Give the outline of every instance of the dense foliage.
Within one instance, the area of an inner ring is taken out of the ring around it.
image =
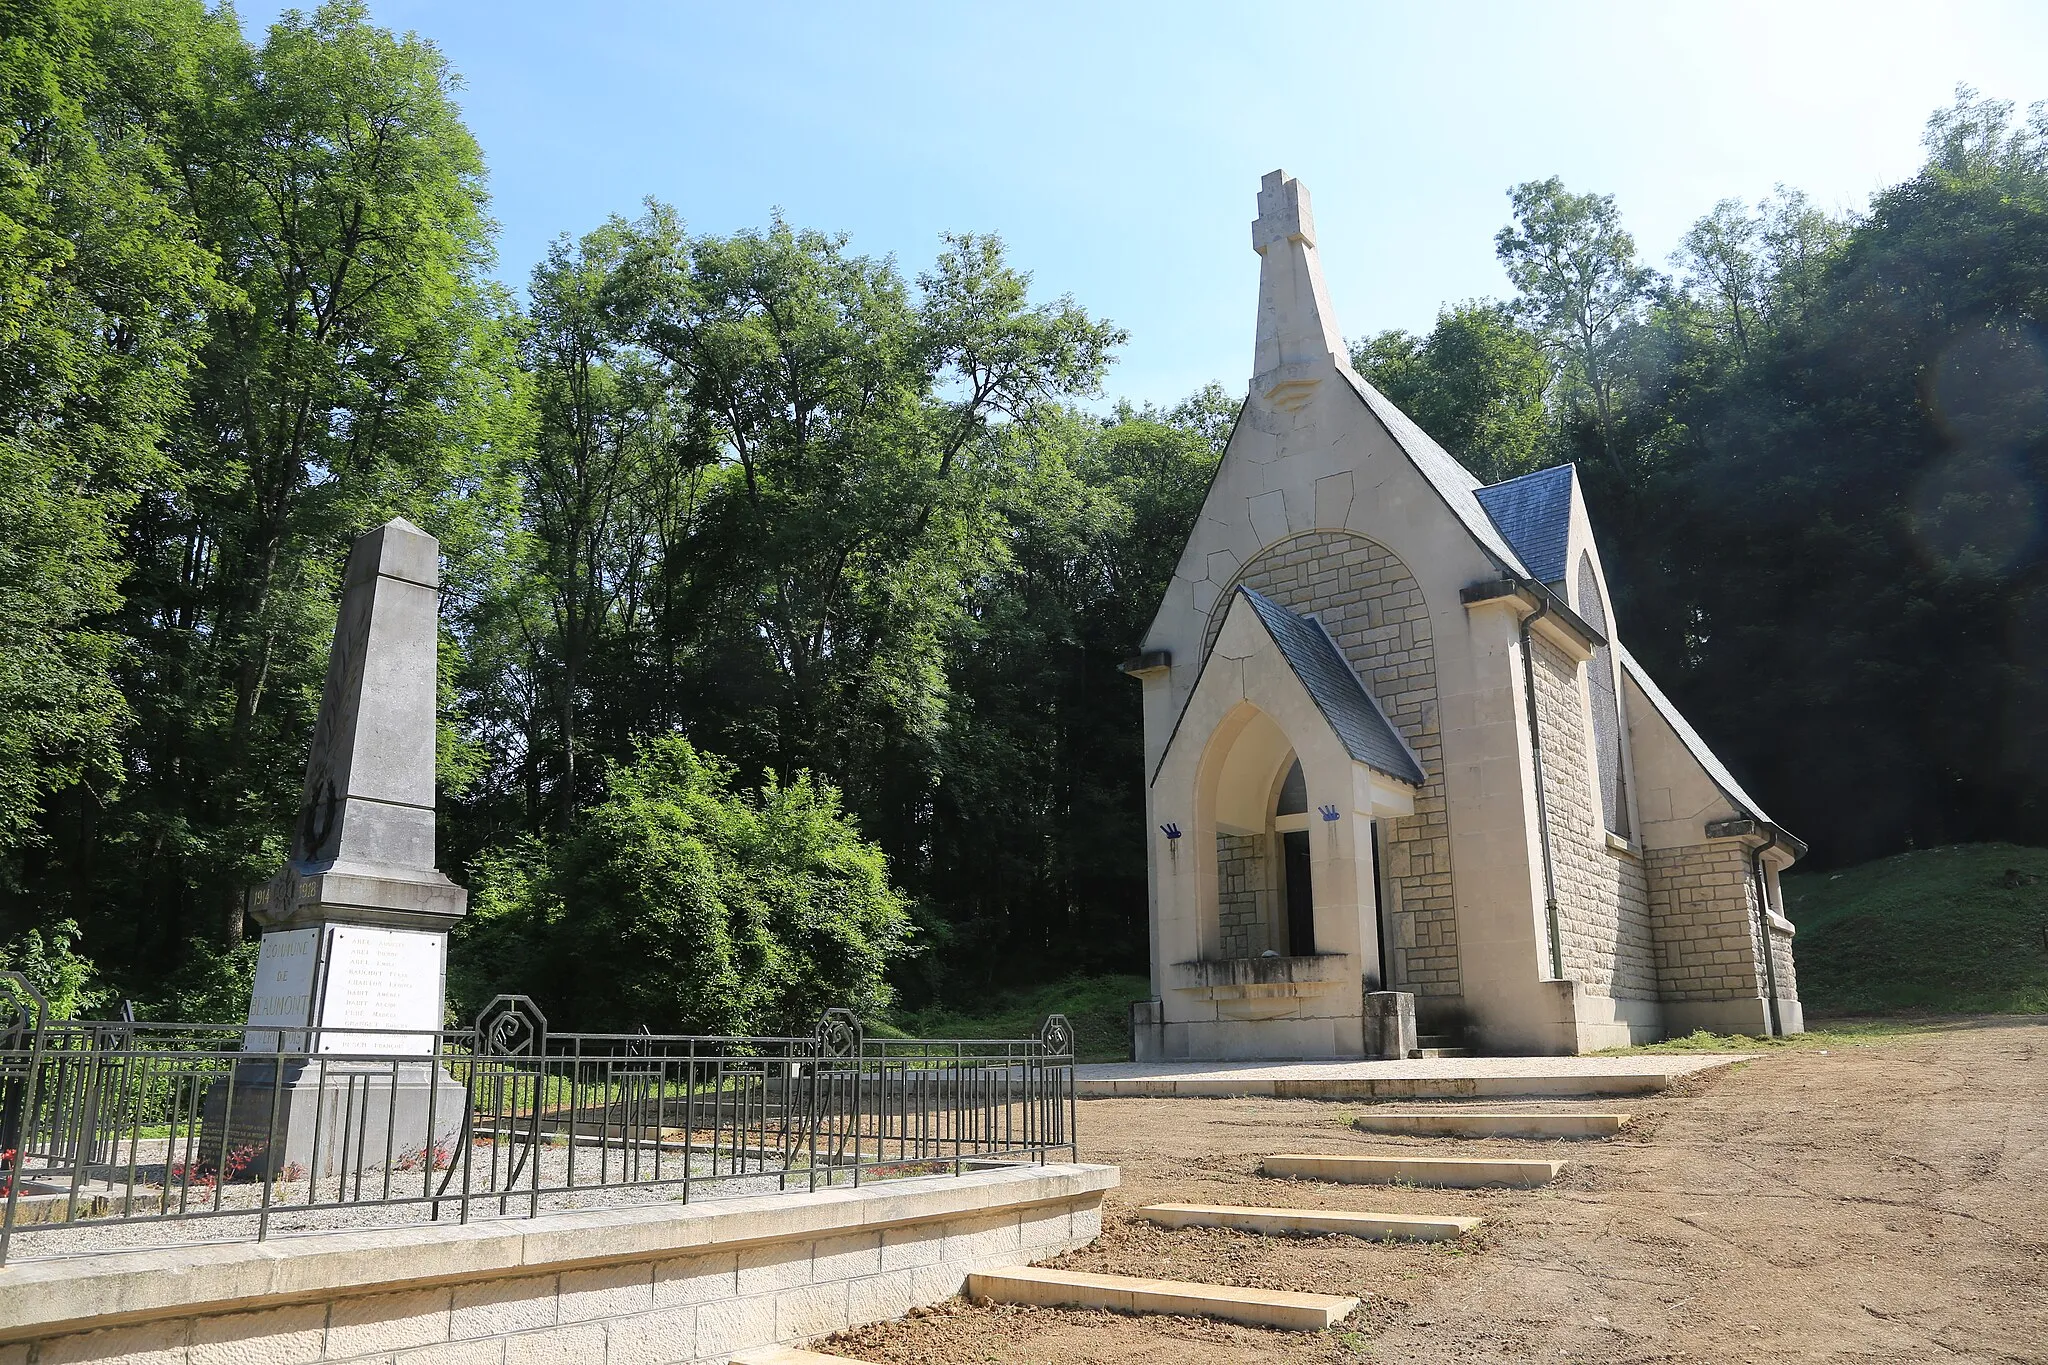
[[[1867,213],[1833,220],[1789,190],[1754,208],[1725,201],[1686,235],[1668,278],[1641,267],[1608,199],[1568,193],[1553,181],[1518,187],[1496,248],[1524,293],[1506,307],[1549,360],[1545,431],[1533,454],[1512,440],[1459,454],[1487,478],[1574,458],[1587,485],[1625,639],[1773,815],[1812,843],[1818,863],[1831,867],[1917,846],[1986,839],[2048,844],[2048,217],[2048,118],[1963,92],[1929,122],[1926,165],[1912,180],[1876,195]],[[1512,366],[1462,361],[1455,347],[1477,309],[1458,309],[1424,341],[1395,334],[1359,346],[1359,366],[1420,413],[1467,393],[1466,413],[1436,417],[1435,431],[1521,429]]]
[[[644,744],[632,760],[609,767],[602,800],[577,815],[569,835],[551,846],[535,840],[480,856],[475,866],[473,911],[458,930],[456,1009],[467,1018],[501,990],[531,994],[550,1017],[623,1032],[644,1025],[663,1032],[776,1034],[806,1031],[826,1008],[840,1004],[876,1016],[893,1000],[885,969],[908,945],[911,927],[903,897],[889,884],[885,857],[846,820],[836,791],[804,774],[788,784],[771,779],[757,792],[734,791],[732,766],[700,754],[679,736],[663,735]]]
[[[399,513],[440,536],[447,554],[441,761],[445,865],[472,884],[476,909],[456,948],[461,997],[529,988],[567,1025],[788,1028],[827,1001],[926,1008],[1143,961],[1145,894],[1137,689],[1116,666],[1142,638],[1236,414],[1217,387],[1171,410],[1091,410],[1123,333],[1067,298],[1045,299],[990,235],[956,234],[916,273],[781,219],[728,237],[696,235],[661,201],[552,246],[518,304],[496,282],[483,156],[458,114],[455,77],[431,43],[378,29],[358,3],[287,15],[258,43],[201,0],[0,0],[0,931],[27,950],[90,955],[110,987],[189,1015],[232,1013],[250,967],[241,896],[283,857],[350,535]],[[1687,234],[1667,276],[1642,262],[1614,201],[1545,179],[1514,188],[1495,244],[1516,296],[1448,308],[1427,336],[1388,332],[1357,343],[1356,364],[1489,481],[1572,459],[1584,473],[1628,641],[1777,815],[1831,862],[1964,838],[2048,842],[2048,335],[2048,122],[1965,93],[1931,122],[1926,167],[1854,216],[1830,218],[1787,190],[1758,208],[1724,203]]]

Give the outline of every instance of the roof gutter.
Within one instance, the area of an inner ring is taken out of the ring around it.
[[[1738,817],[1707,822],[1706,831],[1709,838],[1734,838],[1756,833],[1767,834],[1768,840],[1762,849],[1782,848],[1792,855],[1795,862],[1810,851],[1807,843],[1773,822],[1746,813]],[[1747,809],[1732,793],[1723,792],[1729,800],[1747,813]]]
[[[1534,611],[1530,621],[1546,618],[1586,650],[1610,643],[1606,634],[1583,619],[1553,589],[1537,580],[1512,574],[1498,579],[1471,584],[1460,590],[1461,603],[1467,607],[1511,597]]]
[[[1772,1036],[1782,1036],[1783,1032],[1775,980],[1775,964],[1771,933],[1768,877],[1763,865],[1764,854],[1779,844],[1779,834],[1774,826],[1766,826],[1767,841],[1751,851],[1751,870],[1757,893],[1757,917],[1763,961],[1769,1023]]]

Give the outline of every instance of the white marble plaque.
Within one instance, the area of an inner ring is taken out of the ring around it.
[[[320,1024],[324,1029],[437,1031],[443,1024],[445,934],[440,933],[346,925],[329,927]],[[436,1049],[434,1038],[404,1033],[330,1033],[322,1033],[318,1049],[324,1053],[368,1053],[382,1055],[431,1055]]]
[[[270,1029],[251,1028],[244,1033],[244,1051],[304,1050],[306,1042],[304,1033],[285,1032],[281,1038],[276,1026],[291,1025],[303,1029],[310,1020],[321,930],[317,928],[267,932],[261,938],[247,1023],[252,1026],[271,1025]]]

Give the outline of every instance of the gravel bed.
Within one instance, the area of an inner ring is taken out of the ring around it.
[[[97,1169],[81,1189],[81,1196],[108,1199],[107,1214],[67,1223],[17,1225],[13,1230],[8,1263],[113,1252],[253,1240],[257,1235],[265,1188],[258,1180],[162,1186],[166,1143],[142,1143],[136,1157],[136,1184],[128,1185],[128,1167]],[[661,1153],[658,1184],[654,1153],[634,1153],[550,1144],[539,1148],[538,1183],[546,1192],[533,1196],[534,1172],[521,1171],[517,1190],[499,1191],[507,1183],[506,1156],[480,1141],[471,1152],[468,1221],[526,1217],[530,1214],[680,1202],[686,1198],[682,1154],[671,1151]],[[324,1177],[316,1194],[304,1180],[272,1182],[266,1236],[272,1237],[462,1221],[464,1173],[458,1165],[429,1174],[418,1168],[391,1171],[391,1197],[411,1203],[337,1203],[337,1181]],[[708,1153],[689,1156],[689,1202],[811,1188],[805,1171],[758,1173],[731,1175],[729,1162],[721,1160],[716,1172]],[[385,1172],[368,1170],[348,1181],[350,1194],[373,1200],[383,1196]],[[427,1196],[445,1180],[448,1194],[436,1202]],[[65,1188],[69,1186],[25,1184],[24,1190]]]

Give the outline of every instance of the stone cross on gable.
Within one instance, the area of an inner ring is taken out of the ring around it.
[[[1252,225],[1254,250],[1262,256],[1273,246],[1298,240],[1311,249],[1315,244],[1315,232],[1309,194],[1299,181],[1289,176],[1281,169],[1263,176],[1257,199],[1259,215]]]
[[[1346,368],[1349,362],[1320,270],[1309,191],[1297,180],[1279,169],[1264,176],[1257,196],[1258,216],[1252,225],[1253,247],[1261,258],[1259,306],[1252,388],[1282,413],[1297,413],[1313,400],[1317,385],[1334,368]]]

